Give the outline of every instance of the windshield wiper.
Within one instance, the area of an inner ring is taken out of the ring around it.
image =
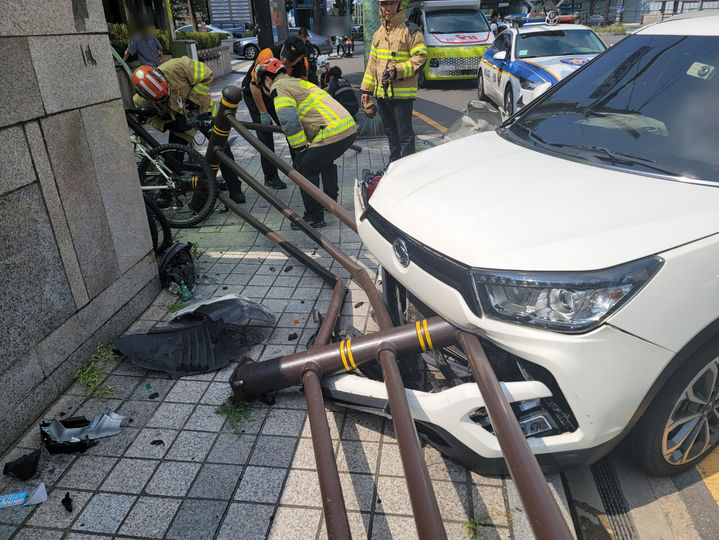
[[[651,159],[632,155],[627,153],[610,150],[604,147],[593,146],[589,147],[580,145],[570,144],[550,143],[549,146],[560,148],[567,148],[590,154],[599,159],[617,165],[634,166],[638,165],[665,175],[676,176],[683,176],[682,174],[653,165],[656,161]]]

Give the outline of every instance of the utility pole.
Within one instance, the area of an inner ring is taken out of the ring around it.
[[[272,22],[269,1],[267,0],[253,0],[253,11],[256,25],[258,28],[258,40],[259,48],[262,49],[274,46],[274,39],[272,29]]]
[[[323,0],[313,0],[313,12],[312,31],[316,34],[320,34],[320,26],[321,20],[322,6]]]
[[[190,17],[190,21],[194,32],[198,31],[198,28],[197,21],[193,5],[192,4],[192,0],[187,0],[189,17]]]

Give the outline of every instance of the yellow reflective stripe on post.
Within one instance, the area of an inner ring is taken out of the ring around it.
[[[274,99],[275,109],[279,109],[289,107],[296,108],[297,104],[295,99],[290,97],[278,97]]]
[[[425,336],[428,346],[430,350],[433,350],[433,346],[428,328],[428,324],[426,319],[424,319],[423,322],[423,327]]]
[[[422,334],[421,328],[420,321],[416,321],[416,329],[417,335],[421,348],[423,352],[427,350]]]
[[[221,100],[221,104],[227,107],[232,109],[236,109],[238,106],[238,104],[233,104],[223,98]]]
[[[219,129],[216,125],[214,126],[213,127],[213,132],[217,134],[222,136],[226,136],[229,135],[230,131],[231,130],[223,130]]]
[[[426,56],[427,52],[427,48],[426,45],[422,44],[417,46],[410,50],[410,55],[425,54]]]
[[[344,348],[345,342],[343,339],[340,344],[339,349],[340,347],[341,358],[344,366],[347,371],[351,371],[351,370],[347,362],[347,360]]]
[[[353,369],[357,369],[357,365],[355,364],[351,350],[351,339],[348,339],[346,345],[348,358],[351,365]]]
[[[291,146],[298,146],[306,144],[307,140],[304,131],[301,131],[293,135],[287,136],[288,141]]]

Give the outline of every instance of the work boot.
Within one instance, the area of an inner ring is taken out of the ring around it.
[[[265,185],[274,189],[285,189],[287,186],[285,182],[281,181],[279,177],[278,176],[274,177],[266,178],[264,183]]]
[[[240,191],[239,193],[230,193],[230,199],[234,201],[235,203],[242,204],[246,202],[246,198],[244,193]]]
[[[323,215],[316,216],[312,216],[304,215],[303,220],[312,227],[316,229],[323,228],[327,225],[325,221]],[[294,230],[301,230],[300,226],[292,222],[290,227]]]

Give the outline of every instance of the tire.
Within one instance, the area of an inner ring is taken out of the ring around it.
[[[481,101],[486,101],[486,95],[484,89],[483,74],[481,66],[478,71],[477,83],[478,87],[478,99]]]
[[[153,243],[153,248],[156,254],[160,254],[166,250],[172,243],[172,239],[171,228],[169,223],[162,212],[148,195],[143,195],[150,230]]]
[[[320,50],[317,46],[313,45],[311,47],[312,54],[311,58],[313,59],[317,59],[320,55],[321,54]]]
[[[250,44],[245,47],[243,51],[243,55],[246,59],[250,60],[254,60],[257,56],[259,52],[259,50],[257,46]]]
[[[719,442],[719,345],[719,339],[714,339],[696,351],[666,382],[625,441],[625,448],[637,465],[649,473],[658,476],[670,476],[691,468],[713,450]],[[681,423],[676,420],[690,418],[697,413],[696,420],[692,419]]]
[[[214,209],[218,194],[217,182],[207,160],[191,147],[179,144],[165,144],[152,149],[139,165],[138,171],[144,195],[152,200],[167,220],[171,227],[180,228],[192,227],[204,221]],[[169,176],[173,185],[168,187],[168,181],[160,170]]]
[[[512,116],[514,113],[514,103],[513,92],[512,88],[511,83],[508,82],[505,90],[504,97],[504,108],[508,116]]]

